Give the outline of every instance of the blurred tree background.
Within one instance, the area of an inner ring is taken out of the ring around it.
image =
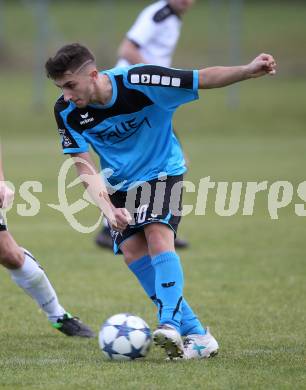
[[[242,216],[243,201],[236,215],[230,218],[220,217],[214,212],[216,189],[209,190],[206,216],[187,215],[180,226],[180,234],[190,240],[191,246],[182,256],[186,278],[186,295],[195,307],[200,318],[210,325],[221,346],[219,358],[203,362],[191,362],[169,365],[159,351],[154,347],[147,360],[138,364],[108,364],[103,361],[95,339],[85,344],[52,334],[45,320],[23,294],[17,290],[3,271],[1,277],[0,356],[0,384],[7,388],[80,389],[112,388],[119,389],[217,389],[305,389],[305,354],[306,292],[305,275],[306,229],[305,218],[295,215],[294,203],[305,204],[297,195],[298,184],[305,181],[306,119],[306,22],[306,1],[198,0],[184,19],[182,33],[174,59],[173,67],[197,68],[214,65],[234,65],[248,62],[261,52],[271,52],[278,63],[278,75],[249,81],[227,88],[200,91],[199,101],[181,107],[175,115],[175,125],[190,163],[187,178],[197,185],[202,177],[211,176],[211,181],[240,181],[244,183],[251,181],[273,183],[280,180],[291,182],[294,191],[292,202],[279,211],[279,220],[271,220],[268,210],[268,190],[257,194],[253,216]],[[96,247],[91,236],[74,231],[62,214],[47,206],[58,202],[58,172],[64,160],[53,114],[53,104],[61,92],[44,75],[44,60],[63,44],[78,41],[87,45],[96,53],[99,67],[108,68],[115,65],[117,46],[141,9],[152,1],[132,0],[0,0],[0,105],[1,115],[0,138],[3,148],[6,177],[16,185],[16,199],[8,216],[10,228],[18,241],[33,251],[46,269],[65,305],[98,330],[103,320],[117,312],[132,312],[145,318],[153,329],[156,319],[152,308],[120,259]],[[17,212],[17,204],[29,205],[17,192],[25,179],[42,182],[42,193],[35,193],[41,205],[38,215],[22,218]],[[96,207],[90,206],[75,216],[85,225],[92,226],[98,219]],[[80,186],[67,190],[67,196],[74,201],[84,194]],[[195,204],[197,193],[186,193],[185,204]]]
[[[273,53],[279,64],[279,78],[305,78],[306,66],[305,38],[306,34],[306,1],[293,1],[207,0],[198,0],[193,8],[184,18],[182,35],[177,48],[173,66],[197,68],[217,64],[232,64],[245,63],[261,51]],[[45,83],[43,66],[45,59],[63,44],[74,41],[82,42],[90,47],[96,53],[99,65],[103,68],[112,67],[116,61],[116,51],[119,43],[141,9],[152,2],[137,0],[89,0],[85,1],[71,0],[60,1],[52,0],[0,0],[0,67],[1,73],[17,72],[33,76],[33,97],[35,101],[44,99],[41,83]]]

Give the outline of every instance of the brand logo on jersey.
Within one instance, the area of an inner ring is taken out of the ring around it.
[[[159,85],[163,86],[180,87],[181,85],[181,78],[177,77],[163,76],[155,74],[152,75],[148,74],[131,74],[131,78],[130,79],[132,84],[140,84]]]
[[[93,117],[89,118],[88,119],[89,114],[88,112],[85,114],[80,114],[81,118],[84,118],[82,119],[84,120],[80,121],[80,125],[84,125],[86,124],[94,121],[94,118]]]
[[[59,133],[62,137],[63,141],[63,146],[66,148],[72,145],[73,143],[71,139],[66,135],[66,133],[65,129],[58,129]]]
[[[175,285],[175,281],[171,282],[163,283],[162,284],[161,283],[162,287],[167,288],[171,287]]]
[[[72,145],[72,140],[71,142],[70,138],[65,135],[63,135],[63,146],[67,148],[68,147]]]

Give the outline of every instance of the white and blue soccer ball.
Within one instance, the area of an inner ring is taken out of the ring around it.
[[[152,341],[151,330],[145,321],[139,317],[128,313],[123,313],[114,315],[105,321],[100,330],[99,335],[99,344],[101,349],[108,359],[121,360],[132,360],[145,357],[149,351]]]

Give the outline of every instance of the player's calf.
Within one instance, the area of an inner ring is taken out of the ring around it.
[[[1,238],[0,243],[0,264],[4,266],[5,268],[10,269],[17,269],[23,266],[24,260],[24,255],[23,251],[16,243],[11,235],[8,231],[1,231],[0,234]]]

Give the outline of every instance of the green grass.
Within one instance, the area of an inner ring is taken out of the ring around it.
[[[191,241],[191,249],[181,253],[186,279],[186,296],[205,324],[209,324],[220,345],[220,353],[217,358],[205,361],[165,363],[163,353],[154,347],[145,361],[126,363],[106,362],[99,350],[97,340],[78,340],[67,338],[53,330],[32,301],[16,288],[5,271],[1,271],[0,362],[0,388],[7,389],[108,389],[191,389],[196,388],[219,389],[304,389],[306,385],[306,352],[305,333],[306,311],[305,218],[295,216],[294,203],[303,203],[296,194],[297,185],[305,179],[305,79],[296,77],[301,73],[300,64],[305,61],[301,40],[305,33],[305,5],[249,4],[245,10],[245,57],[262,50],[262,45],[278,53],[281,72],[278,77],[246,82],[239,87],[239,109],[228,108],[228,90],[201,91],[201,100],[181,108],[174,121],[191,164],[187,178],[197,184],[202,177],[211,176],[211,181],[268,181],[269,187],[274,181],[287,180],[293,184],[295,193],[291,204],[279,212],[279,220],[270,220],[266,191],[257,196],[253,217],[242,216],[242,203],[235,217],[219,217],[215,211],[215,189],[209,193],[206,216],[188,215],[181,224],[180,233]],[[52,112],[52,103],[59,92],[46,82],[46,107],[35,112],[32,105],[32,80],[29,59],[23,72],[4,71],[0,74],[1,96],[1,141],[3,145],[6,176],[18,188],[26,180],[42,181],[43,191],[36,194],[42,208],[35,217],[19,217],[16,205],[26,203],[17,192],[13,209],[8,213],[10,229],[18,242],[32,251],[44,266],[57,291],[63,305],[92,326],[97,331],[104,320],[112,314],[128,311],[141,316],[154,328],[156,324],[154,307],[146,298],[120,258],[96,248],[93,243],[94,234],[86,235],[72,230],[62,215],[46,206],[57,201],[57,174],[63,160]],[[176,64],[203,64],[210,49],[202,29],[208,28],[207,3],[198,2],[198,12],[194,10],[188,16],[176,58]],[[93,4],[86,23],[81,17],[86,7],[83,2],[73,9],[84,27],[80,29],[72,20],[64,21],[71,8],[71,2],[52,4],[51,14],[64,40],[83,37],[86,43],[93,41],[93,47],[99,47],[99,35],[94,33],[100,16]],[[29,12],[12,2],[5,12],[16,21],[8,27],[11,50],[23,57],[34,48]],[[143,2],[134,2],[129,8],[121,1],[113,40],[109,40],[108,63],[113,63],[115,46]],[[90,207],[79,216],[84,224],[94,223],[97,217],[94,207]],[[196,194],[188,193],[185,198],[187,203],[195,202]],[[227,19],[227,9],[224,5],[220,18]],[[221,24],[219,34],[226,33],[226,24]],[[101,17],[101,31],[107,17],[104,13]],[[75,199],[80,190],[71,192],[71,199]]]
[[[181,226],[181,234],[191,240],[191,249],[181,253],[186,275],[186,296],[203,320],[210,325],[221,346],[220,354],[216,359],[203,362],[187,362],[169,365],[163,361],[163,355],[155,347],[144,362],[128,363],[110,363],[105,361],[98,348],[97,340],[73,340],[66,338],[52,330],[34,304],[15,287],[3,271],[1,278],[2,314],[0,321],[0,358],[1,384],[7,388],[100,388],[144,389],[205,387],[215,389],[242,388],[303,388],[305,384],[305,261],[305,219],[294,215],[293,203],[279,212],[279,220],[271,221],[267,207],[267,193],[259,194],[253,217],[243,217],[241,206],[236,216],[227,218],[217,216],[214,210],[215,190],[211,191],[207,205],[207,216],[187,216]],[[27,125],[15,131],[19,118],[11,118],[13,125],[3,138],[7,176],[18,187],[22,181],[33,179],[43,181],[43,192],[37,194],[42,206],[38,216],[25,218],[16,215],[16,204],[25,202],[17,195],[14,209],[9,214],[10,227],[17,240],[35,253],[47,270],[65,307],[92,325],[96,331],[107,317],[117,312],[130,311],[144,317],[154,329],[155,323],[154,309],[119,258],[95,248],[92,241],[94,235],[82,235],[72,230],[60,214],[45,205],[57,201],[57,172],[63,159],[57,142],[56,130],[48,113],[33,119],[33,112],[23,109],[23,120]],[[210,175],[212,180],[259,181],[268,180],[269,185],[278,180],[290,180],[295,187],[306,178],[301,168],[304,164],[305,136],[301,130],[299,115],[292,121],[293,129],[286,132],[284,124],[279,134],[274,122],[277,111],[276,102],[270,110],[264,110],[261,119],[248,113],[248,102],[242,103],[240,122],[238,112],[231,112],[220,103],[221,118],[215,114],[217,110],[208,98],[179,112],[177,120],[191,163],[188,179],[197,183],[201,177]],[[91,224],[97,217],[92,207],[80,220]],[[222,128],[218,134],[207,127],[206,121],[213,124],[213,116]],[[277,96],[278,86],[265,89],[266,96]],[[221,92],[211,92],[213,100],[222,100]],[[194,194],[188,194],[187,204],[195,200]],[[248,96],[256,83],[243,92]],[[246,132],[235,129],[236,124]],[[201,115],[203,109],[208,111]]]

